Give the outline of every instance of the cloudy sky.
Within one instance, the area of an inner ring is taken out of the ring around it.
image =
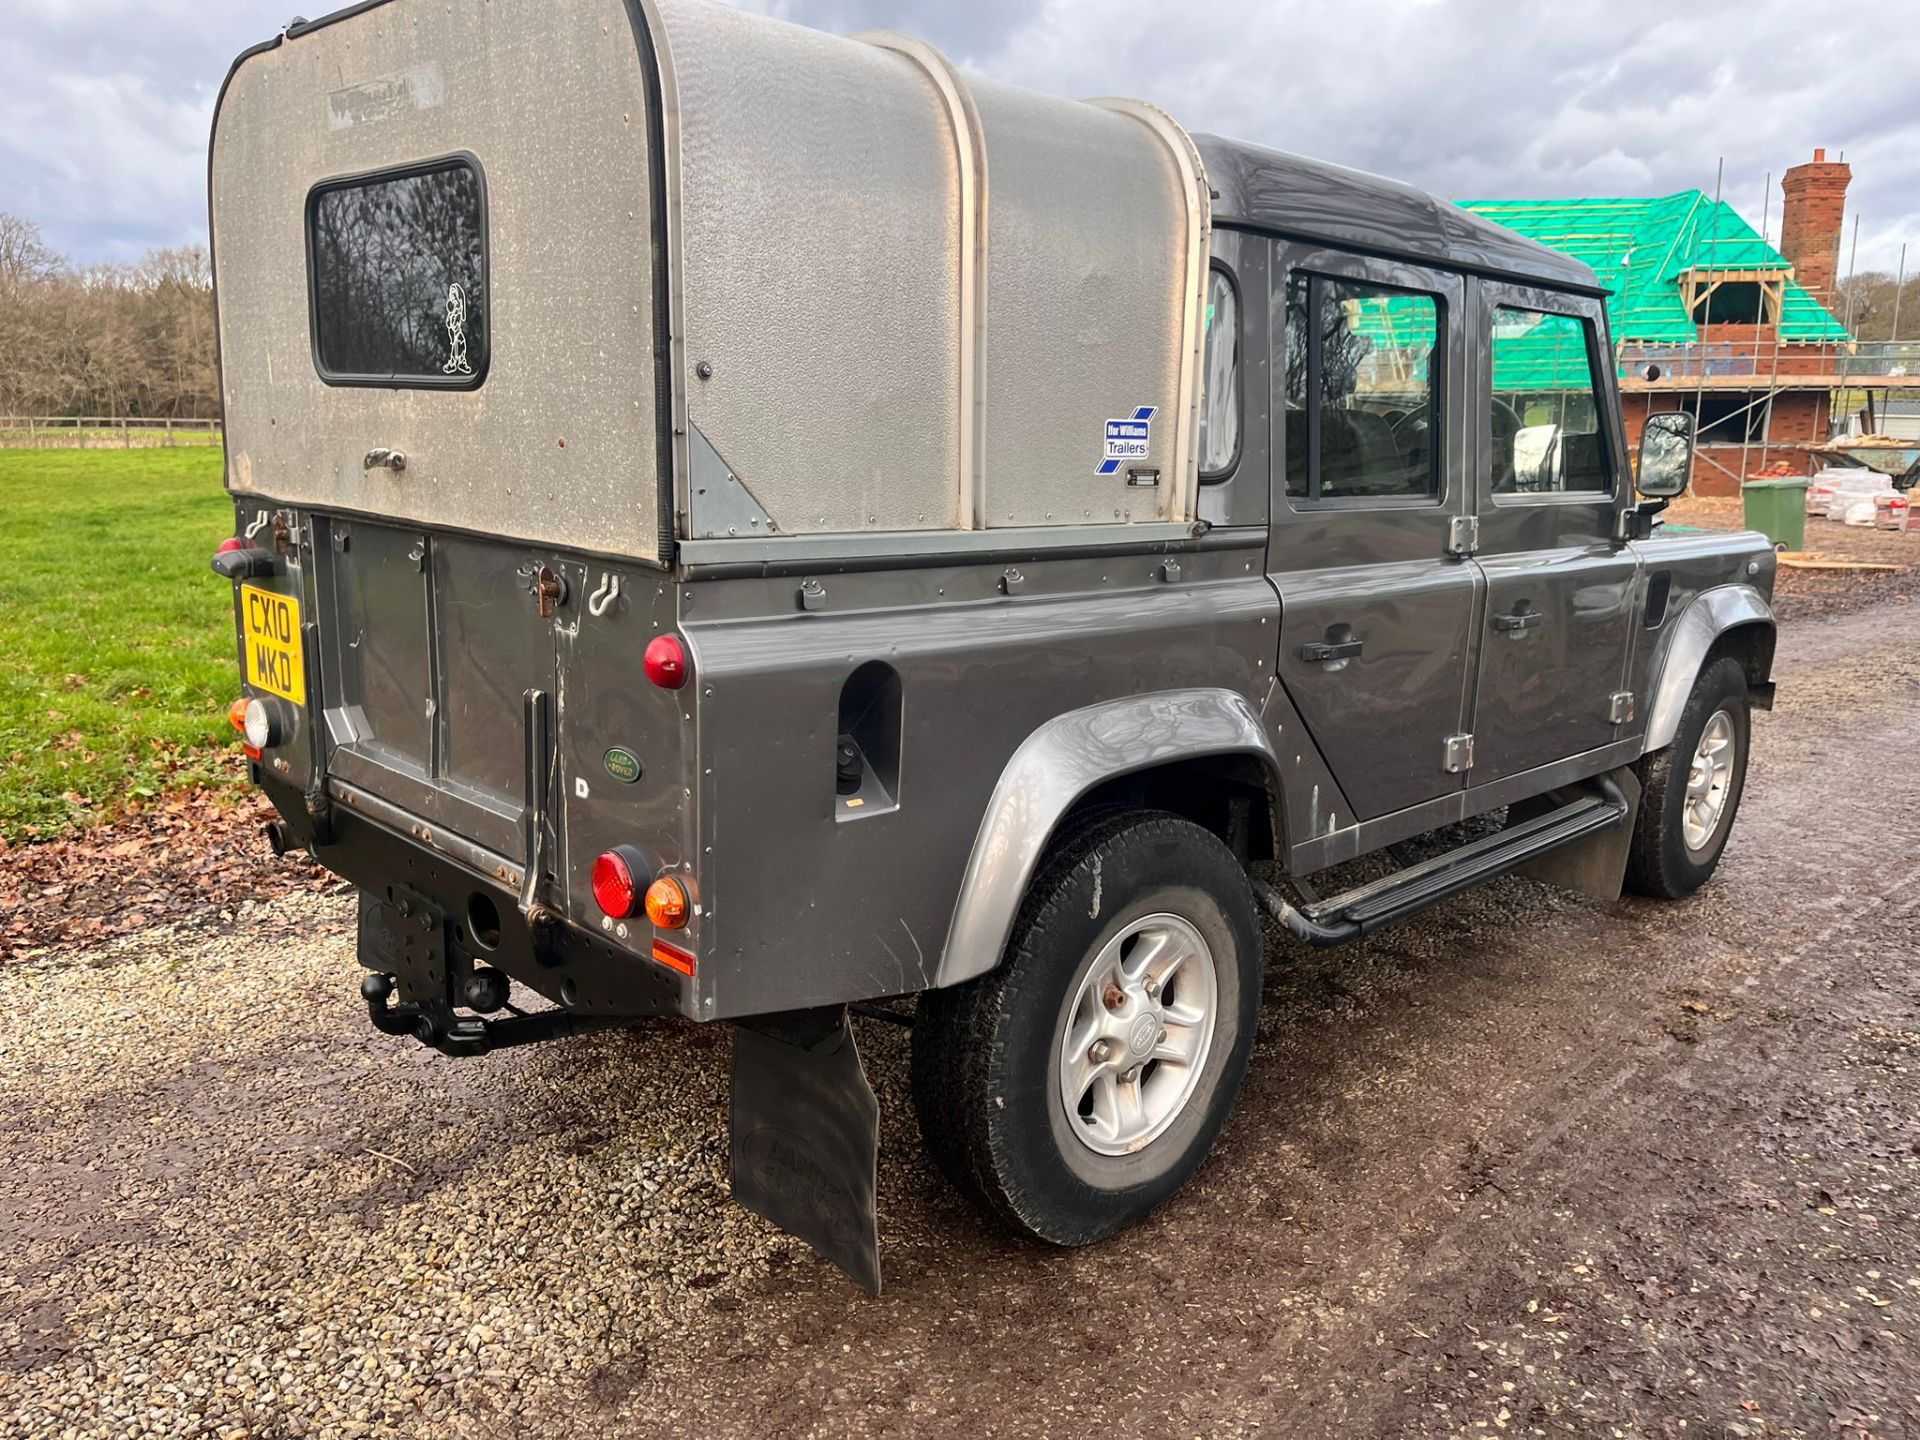
[[[1861,217],[1859,267],[1893,269],[1902,241],[1915,241],[1910,263],[1920,266],[1920,120],[1895,58],[1915,42],[1912,0],[1859,0],[1831,19],[1803,0],[1564,0],[1522,7],[1496,0],[1037,0],[756,0],[759,8],[838,32],[885,26],[929,39],[965,66],[1026,87],[1071,96],[1126,93],[1159,101],[1186,124],[1407,179],[1452,198],[1664,193],[1714,184],[1716,161],[1725,157],[1727,197],[1758,225],[1768,171],[1773,172],[1772,231],[1777,238],[1779,173],[1823,145],[1855,167],[1848,209]],[[204,239],[204,148],[213,96],[232,56],[289,20],[297,0],[0,0],[0,208],[35,220],[53,246],[80,262],[133,259],[150,246]]]

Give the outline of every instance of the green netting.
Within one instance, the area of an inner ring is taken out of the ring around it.
[[[1349,371],[1348,385],[1354,393],[1370,392],[1393,396],[1424,393],[1428,388],[1431,356],[1437,337],[1437,308],[1431,297],[1372,290],[1363,286],[1330,285],[1329,301],[1343,318],[1338,324],[1328,318],[1327,365]],[[1345,348],[1330,338],[1342,334],[1365,338],[1366,343],[1338,365],[1332,356]]]
[[[1354,390],[1392,394],[1425,388],[1436,334],[1436,312],[1431,298],[1387,291],[1361,291],[1360,287],[1341,287],[1341,322],[1327,324],[1328,336],[1350,335],[1360,342],[1346,367]],[[1591,388],[1592,381],[1583,323],[1571,317],[1502,307],[1496,311],[1492,346],[1495,390],[1513,392]]]
[[[1789,263],[1730,207],[1694,190],[1664,197],[1459,202],[1462,207],[1585,262],[1607,290],[1611,334],[1615,344],[1682,345],[1699,339],[1680,281],[1688,271],[1783,270]],[[1512,322],[1497,328],[1494,348],[1495,388],[1506,391],[1543,391],[1584,388],[1591,384],[1583,344],[1572,343],[1569,328]],[[1409,340],[1419,336],[1420,311],[1410,296],[1371,298],[1349,310],[1350,328],[1386,357],[1405,353]],[[1788,343],[1840,342],[1848,338],[1844,327],[1798,283],[1788,278],[1783,287],[1779,336]]]
[[[1787,269],[1788,262],[1729,205],[1713,201],[1699,190],[1689,190],[1665,197],[1462,201],[1462,207],[1587,263],[1610,292],[1609,313],[1614,341],[1647,344],[1681,344],[1699,338],[1679,282],[1687,270]],[[1785,282],[1779,338],[1789,342],[1845,341],[1845,328],[1796,281]]]
[[[1495,313],[1492,348],[1495,391],[1507,393],[1563,389],[1591,389],[1594,381],[1586,342],[1586,325],[1573,317],[1500,306]]]

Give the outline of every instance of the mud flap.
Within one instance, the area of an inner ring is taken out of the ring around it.
[[[745,1207],[802,1240],[876,1296],[881,1288],[877,1227],[878,1102],[864,1074],[844,1007],[830,1007],[753,1018],[736,1026],[731,1091],[731,1167],[733,1196]]]
[[[1642,789],[1637,773],[1628,765],[1608,772],[1608,776],[1619,788],[1629,807],[1622,822],[1528,862],[1518,868],[1520,874],[1605,901],[1619,900]],[[1516,819],[1526,816],[1528,801],[1512,808],[1511,815]],[[1538,803],[1544,808],[1544,798]]]

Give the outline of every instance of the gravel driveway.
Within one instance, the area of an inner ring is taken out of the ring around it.
[[[1786,632],[1778,713],[1760,717],[1748,799],[1718,879],[1689,903],[1600,905],[1512,878],[1359,946],[1311,954],[1273,936],[1259,1049],[1238,1117],[1198,1182],[1138,1230],[1088,1252],[1051,1252],[990,1234],[923,1161],[905,1092],[905,1034],[880,1024],[860,1031],[884,1112],[881,1214],[888,1292],[877,1302],[727,1200],[724,1146],[728,1032],[673,1023],[459,1062],[371,1032],[357,999],[345,901],[306,894],[244,911],[239,934],[160,929],[0,970],[0,1432],[10,1436],[1083,1435],[1911,1435],[1920,1433],[1920,650],[1910,605],[1886,605]]]

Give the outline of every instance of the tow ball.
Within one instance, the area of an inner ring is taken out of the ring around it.
[[[450,1055],[486,1053],[490,1047],[486,1021],[478,1017],[456,1017],[449,1006],[393,1002],[394,979],[377,971],[363,977],[360,988],[372,1024],[383,1033],[396,1036],[409,1035],[430,1047]]]
[[[394,978],[378,971],[364,976],[359,988],[372,1024],[384,1034],[411,1037],[447,1056],[477,1056],[495,1050],[632,1023],[631,1019],[616,1017],[581,1017],[561,1009],[527,1012],[513,1010],[504,1018],[457,1015],[448,1004],[394,1003]],[[503,990],[507,979],[499,972],[482,969],[472,979],[496,975]]]

